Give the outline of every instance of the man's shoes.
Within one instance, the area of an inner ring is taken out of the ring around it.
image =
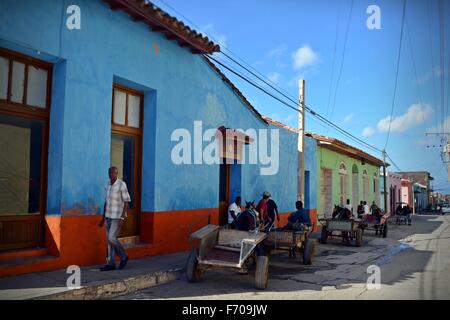
[[[100,271],[108,271],[115,270],[116,268],[115,266],[107,265],[106,265],[102,267],[101,266]]]
[[[124,269],[127,264],[127,263],[129,259],[128,255],[124,260],[121,260],[121,261],[118,268],[120,270]]]

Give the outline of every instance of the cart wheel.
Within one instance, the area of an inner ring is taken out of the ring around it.
[[[362,245],[362,240],[363,236],[362,229],[358,228],[360,229],[357,229],[356,234],[356,239],[355,237],[356,245],[357,247],[361,247]]]
[[[386,238],[387,236],[388,230],[388,226],[386,222],[385,222],[383,230],[383,238]]]
[[[198,282],[201,278],[201,272],[198,268],[198,264],[197,257],[198,252],[197,249],[193,249],[190,253],[187,261],[186,270],[186,275],[189,282]]]
[[[327,229],[324,227],[323,226],[321,233],[321,242],[322,244],[326,244],[327,243],[328,233]]]
[[[262,290],[266,289],[268,282],[268,278],[269,258],[266,256],[259,256],[258,255],[256,264],[255,281],[255,287],[258,289]]]
[[[315,241],[311,239],[307,239],[304,244],[303,251],[303,264],[307,265],[311,265],[315,254],[316,245],[316,241]]]

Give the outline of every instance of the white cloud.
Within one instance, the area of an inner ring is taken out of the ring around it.
[[[368,137],[372,136],[375,132],[375,130],[371,127],[367,127],[363,129],[362,134],[363,137]]]
[[[276,72],[272,72],[267,75],[267,76],[271,82],[278,83],[280,79],[281,75],[278,73]]]
[[[281,44],[276,47],[272,49],[268,52],[268,55],[270,58],[277,57],[281,56],[288,48],[286,44]]]
[[[209,24],[205,26],[201,29],[201,30],[210,37],[212,41],[216,42],[218,44],[223,48],[223,47],[227,47],[227,38],[225,34],[218,32],[213,24]]]
[[[308,45],[303,45],[303,46],[299,48],[294,52],[293,51],[292,56],[294,64],[294,69],[298,70],[303,68],[307,66],[313,65],[321,61],[318,54],[312,50],[310,46]]]
[[[343,123],[350,123],[353,119],[354,115],[355,114],[351,113],[347,115],[346,115],[343,120]]]
[[[412,127],[418,126],[427,120],[431,115],[433,110],[432,110],[431,106],[427,104],[418,103],[412,105],[408,108],[407,112],[399,116],[388,116],[382,119],[378,122],[377,127],[380,132],[388,132],[390,122],[390,128],[391,132],[403,132],[407,130]]]

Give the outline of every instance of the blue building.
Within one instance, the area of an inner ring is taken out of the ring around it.
[[[222,223],[226,218],[226,207],[241,193],[243,200],[259,200],[263,191],[270,191],[282,214],[292,211],[297,195],[298,154],[297,149],[298,134],[268,123],[216,66],[203,55],[220,51],[217,45],[146,1],[140,0],[76,0],[71,2],[55,0],[30,1],[24,0],[0,0],[0,184],[2,199],[0,210],[0,254],[4,260],[27,257],[23,263],[0,266],[0,276],[60,268],[72,264],[84,265],[103,262],[106,255],[105,231],[97,226],[102,213],[108,168],[113,165],[119,168],[119,177],[127,183],[132,199],[129,215],[121,237],[128,245],[131,258],[185,250],[189,248],[188,235],[208,223]],[[219,146],[220,158],[232,160],[227,164],[208,164],[200,155],[204,155],[210,142],[205,137],[206,131],[223,132],[228,127],[223,145]],[[267,133],[269,144],[266,160],[278,149],[280,163],[244,162],[243,157],[264,140],[259,130]],[[261,174],[272,165],[276,166],[275,173]],[[307,205],[314,208],[312,197],[307,197]],[[229,146],[236,146],[234,153],[228,153]],[[180,143],[191,148],[179,149]]]

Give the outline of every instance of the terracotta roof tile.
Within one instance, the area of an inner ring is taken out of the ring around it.
[[[113,10],[121,10],[128,14],[135,21],[142,21],[151,27],[153,31],[160,32],[166,35],[167,38],[171,40],[176,40],[181,47],[189,47],[193,53],[211,54],[220,51],[220,46],[214,43],[207,37],[185,25],[184,23],[176,18],[171,16],[156,6],[151,2],[147,0],[102,0],[107,3],[108,3]]]

